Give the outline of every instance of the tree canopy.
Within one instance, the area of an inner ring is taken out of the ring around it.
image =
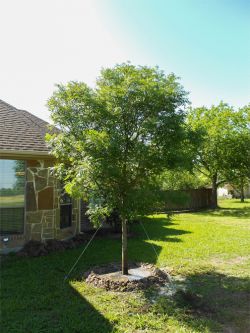
[[[188,102],[187,94],[179,83],[177,77],[173,74],[166,76],[160,69],[143,66],[136,66],[126,63],[102,70],[94,88],[88,87],[85,83],[77,82],[70,82],[65,85],[57,85],[57,89],[49,100],[48,105],[54,124],[60,128],[61,132],[48,137],[52,151],[58,162],[55,169],[58,176],[65,182],[67,191],[74,196],[87,198],[89,205],[89,211],[91,218],[95,221],[100,221],[101,217],[110,214],[114,208],[118,211],[123,222],[123,235],[124,249],[126,245],[126,222],[132,217],[138,214],[146,214],[153,201],[157,200],[159,192],[155,191],[156,183],[153,178],[166,168],[170,169],[187,163],[192,152],[189,143],[192,137],[185,124],[185,108]],[[126,273],[126,252],[122,251],[125,259],[123,267]]]
[[[199,132],[201,136],[200,145],[195,161],[195,165],[196,169],[210,179],[213,191],[213,206],[217,208],[217,187],[221,184],[233,177],[233,172],[236,179],[239,167],[244,174],[248,168],[249,171],[249,151],[248,147],[249,129],[249,108],[245,107],[237,111],[232,107],[222,101],[219,105],[209,108],[203,107],[190,109],[188,116],[188,124],[195,130]]]
[[[241,201],[244,202],[244,186],[248,185],[250,181],[250,106],[246,106],[238,110],[238,114],[239,122],[237,127],[230,134],[227,139],[227,149],[225,158],[224,175],[228,182],[240,193]]]
[[[163,190],[181,190],[194,189],[203,188],[209,185],[208,179],[201,173],[200,173],[194,169],[195,170],[183,169],[174,169],[172,170],[166,170],[159,176],[158,180]]]

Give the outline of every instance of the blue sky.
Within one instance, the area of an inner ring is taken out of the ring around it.
[[[14,185],[16,181],[15,170],[15,161],[13,160],[8,160],[4,159],[6,160],[0,160],[0,175],[1,173],[0,180],[0,189],[5,188],[12,188]]]
[[[181,77],[184,85],[191,93],[191,99],[195,105],[217,103],[221,98],[238,106],[250,102],[250,1],[234,0],[206,0],[160,0],[156,1],[144,0],[110,0],[106,13],[115,28],[122,32],[125,40],[145,56],[145,60],[149,65],[156,64],[168,72],[172,71]]]
[[[117,0],[23,0],[9,0],[1,3],[0,38],[3,52],[0,53],[0,98],[19,108],[23,108],[45,119],[49,118],[45,103],[53,91],[55,83],[64,83],[70,80],[84,81],[92,85],[101,68],[129,60],[133,63],[152,66],[157,65],[167,73],[173,72],[181,78],[181,82],[190,94],[190,99],[194,106],[213,104],[223,100],[237,107],[250,103],[250,0],[244,0]]]

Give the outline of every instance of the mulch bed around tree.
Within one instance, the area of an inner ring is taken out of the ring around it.
[[[83,277],[87,283],[92,285],[96,287],[104,288],[105,290],[122,291],[122,292],[129,291],[141,290],[146,289],[150,287],[159,287],[166,284],[170,282],[170,279],[168,273],[158,268],[154,264],[138,263],[129,263],[129,275],[122,275],[121,270],[121,265],[116,263],[106,264],[108,265],[97,266],[86,272]]]

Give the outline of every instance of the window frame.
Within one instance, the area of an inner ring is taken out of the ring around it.
[[[72,227],[72,223],[73,207],[73,202],[71,197],[66,193],[61,190],[60,194],[60,198],[59,200],[61,201],[62,197],[66,195],[66,199],[68,199],[71,201],[69,202],[61,203],[60,201],[59,205],[60,211],[60,229],[65,229],[70,228]],[[67,215],[68,217],[68,223],[66,224],[62,224],[62,207],[68,207],[69,210]]]
[[[24,165],[24,188],[23,197],[24,195],[23,206],[21,207],[16,207],[17,208],[21,208],[23,209],[22,218],[22,229],[20,232],[14,231],[1,231],[1,227],[0,230],[0,236],[15,235],[23,236],[26,232],[26,202],[27,198],[26,194],[27,190],[27,160],[26,160],[19,158],[1,157],[0,160],[1,160],[22,161]],[[15,207],[11,207],[9,208],[11,209],[15,209]],[[5,208],[5,207],[1,207],[3,208]],[[1,218],[1,214],[0,216]],[[0,222],[1,224],[1,220]]]

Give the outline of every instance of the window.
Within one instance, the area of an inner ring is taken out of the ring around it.
[[[18,160],[8,160],[0,159],[0,234],[4,235],[7,234],[22,234],[24,230],[24,217],[25,195],[25,162]]]
[[[61,229],[69,227],[72,225],[72,201],[70,197],[67,193],[63,192],[61,195],[60,200],[60,227]]]

